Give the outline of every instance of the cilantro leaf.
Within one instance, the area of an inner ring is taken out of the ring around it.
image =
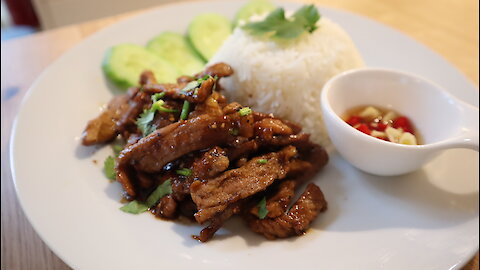
[[[135,200],[133,201],[132,201],[120,208],[122,211],[133,214],[137,214],[142,213],[148,210],[148,208],[146,205]]]
[[[151,110],[144,110],[144,111],[137,120],[136,123],[138,127],[142,132],[144,136],[146,136],[152,132],[153,132],[152,127],[150,124],[153,120],[154,118],[155,112]]]
[[[156,188],[150,195],[147,199],[145,203],[138,202],[137,200],[132,201],[120,208],[122,211],[133,214],[138,214],[142,213],[146,211],[151,207],[152,207],[164,196],[172,193],[171,182],[170,180],[167,180]]]
[[[156,93],[151,96],[152,104],[149,109],[146,109],[141,113],[136,122],[138,129],[142,132],[144,137],[156,130],[156,126],[152,125],[151,123],[155,117],[155,114],[157,111],[169,113],[173,113],[178,112],[178,110],[165,107],[165,101],[161,99],[165,96],[165,91],[160,93]],[[203,82],[211,78],[217,79],[217,76],[213,77],[207,74],[202,77],[188,83],[180,92],[186,94],[192,90],[195,95],[196,93]],[[185,100],[181,113],[180,118],[182,120],[187,120],[190,107],[190,103]]]
[[[258,35],[262,35],[270,33],[274,33],[280,25],[285,24],[286,20],[283,8],[277,8],[270,13],[263,21],[249,23],[243,26],[243,29],[250,31],[251,34]]]
[[[258,215],[260,219],[264,219],[267,215],[269,211],[267,210],[266,205],[266,197],[263,197],[261,201],[258,203],[257,207],[259,208],[258,213]]]
[[[146,136],[150,134],[156,130],[157,128],[157,126],[155,125],[148,125],[145,131],[146,132],[144,136]]]
[[[320,15],[314,5],[305,5],[295,12],[293,16],[307,31],[311,33],[312,32],[317,28],[315,24],[320,19]]]
[[[146,200],[146,204],[148,207],[152,207],[153,206],[164,196],[172,193],[171,181],[169,180],[167,180],[164,182],[155,189]]]
[[[116,157],[117,156],[118,158],[119,153],[124,149],[125,145],[123,142],[118,141],[114,141],[111,146],[113,151]]]
[[[320,15],[314,5],[305,5],[295,12],[291,18],[286,18],[284,8],[278,8],[271,12],[263,21],[247,23],[247,24],[243,26],[243,29],[251,33],[252,35],[265,36],[278,39],[293,39],[299,36],[306,31],[310,33],[316,29],[316,22],[320,19]]]
[[[115,159],[111,156],[109,156],[105,159],[104,164],[104,172],[107,178],[111,180],[115,180],[116,179],[115,164]]]
[[[145,109],[142,114],[141,113],[136,122],[138,129],[143,132],[143,136],[146,136],[156,130],[156,126],[151,124],[154,118],[157,111],[172,113],[177,112],[178,110],[165,107],[165,101],[160,98],[165,97],[165,91],[160,93],[152,94],[151,98],[153,103],[149,109]]]
[[[302,34],[305,30],[300,24],[286,23],[278,27],[278,28],[275,33],[274,37],[276,38],[285,39],[293,39],[297,37]]]

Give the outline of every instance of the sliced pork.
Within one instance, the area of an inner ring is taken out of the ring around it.
[[[255,232],[263,235],[267,238],[272,240],[278,238],[284,238],[303,234],[319,213],[325,211],[327,208],[327,203],[322,192],[319,187],[312,183],[310,183],[304,192],[294,205],[290,209],[289,211],[273,218],[269,217],[262,219],[260,219],[254,215],[247,215],[246,219],[249,227]],[[284,200],[291,199],[290,192],[283,192]]]
[[[218,229],[233,215],[241,215],[252,230],[270,239],[281,238],[303,234],[320,212],[325,211],[327,204],[319,187],[310,183],[300,198],[291,206],[297,187],[314,177],[328,162],[328,155],[322,147],[311,142],[310,135],[301,132],[301,126],[269,114],[257,112],[246,106],[235,102],[230,103],[222,94],[218,80],[233,73],[232,67],[224,63],[218,63],[193,76],[183,76],[177,79],[177,83],[163,84],[157,82],[153,73],[147,70],[141,74],[138,87],[133,87],[126,94],[114,98],[100,115],[88,123],[82,138],[83,145],[102,144],[121,137],[126,144],[115,160],[116,179],[123,186],[126,200],[136,200],[140,203],[149,203],[150,211],[158,217],[173,220],[184,217],[205,226],[195,238],[202,242],[210,241]],[[158,187],[164,183],[171,183],[171,190],[164,194],[165,186]],[[258,204],[262,198],[266,199],[265,210]],[[259,210],[267,215],[261,217]]]

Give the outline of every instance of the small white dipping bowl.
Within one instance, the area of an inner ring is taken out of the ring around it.
[[[387,176],[404,174],[418,169],[438,154],[444,149],[453,148],[468,148],[478,151],[479,147],[478,133],[479,125],[479,109],[459,100],[434,83],[414,75],[393,70],[364,68],[353,70],[337,75],[326,83],[321,94],[321,105],[326,126],[331,139],[338,152],[349,162],[360,170],[373,174]],[[371,105],[391,109],[409,118],[412,122],[423,141],[423,145],[405,145],[384,141],[365,134],[348,125],[341,117],[345,115],[350,108]]]

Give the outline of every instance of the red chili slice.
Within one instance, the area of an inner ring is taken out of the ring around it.
[[[395,128],[402,128],[405,132],[409,132],[413,134],[413,128],[410,121],[407,117],[403,116],[400,116],[394,120],[392,126]]]
[[[385,129],[386,129],[388,125],[383,123],[379,123],[378,129],[376,130],[381,131],[385,131]]]
[[[372,123],[370,124],[370,128],[374,130],[384,132],[387,127],[387,125],[381,122],[377,122],[379,123]]]
[[[360,124],[356,129],[368,135],[372,134],[371,133],[371,130],[369,128],[366,124]]]
[[[346,121],[349,125],[354,126],[361,123],[362,122],[362,118],[358,116],[352,116]]]

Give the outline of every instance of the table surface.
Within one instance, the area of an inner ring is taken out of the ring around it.
[[[93,33],[111,24],[144,11],[136,11],[130,13],[70,26],[64,27],[1,43],[1,183],[1,269],[9,270],[24,269],[46,270],[69,269],[42,241],[34,231],[23,213],[15,194],[8,158],[9,138],[13,122],[21,100],[32,83],[45,68],[67,50]],[[387,1],[369,0],[315,0],[309,2],[342,9],[366,16],[395,28],[416,39],[441,55],[459,69],[477,86],[479,77],[479,47],[478,0],[455,1],[447,0],[391,0]],[[478,254],[462,269],[466,270],[478,269]]]

